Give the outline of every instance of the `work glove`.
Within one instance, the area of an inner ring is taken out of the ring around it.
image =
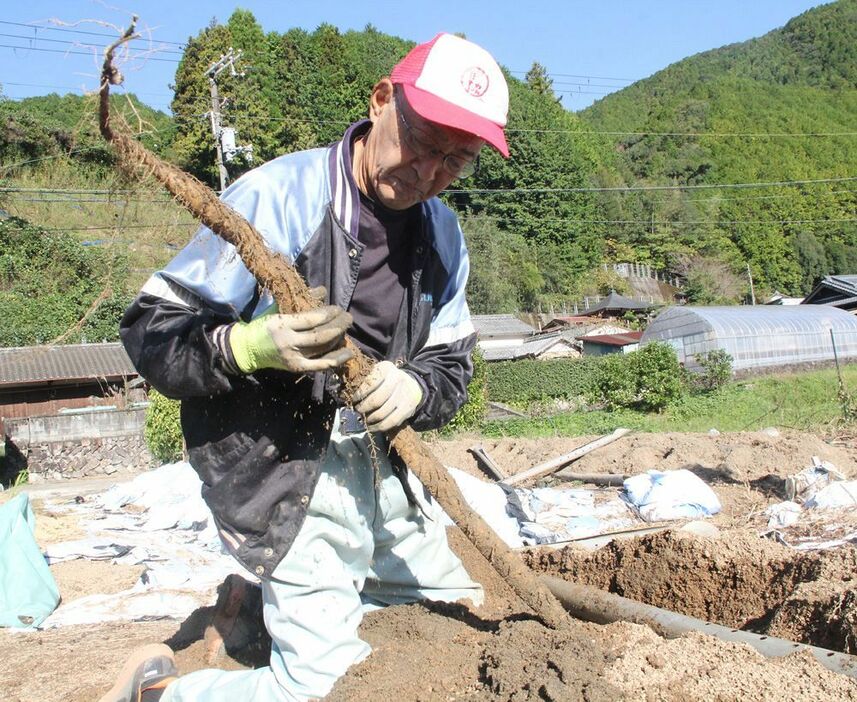
[[[367,427],[370,431],[384,432],[401,425],[415,413],[423,399],[423,388],[413,375],[399,368],[391,361],[382,361],[375,366],[358,388],[353,397],[354,409],[362,414]]]
[[[328,370],[342,365],[352,357],[353,353],[343,346],[345,334],[352,322],[351,314],[336,306],[324,306],[306,312],[290,314],[279,314],[275,305],[271,311],[260,316],[248,323],[240,322],[234,324],[230,332],[229,343],[237,365],[243,373],[249,373],[266,368],[280,369],[296,373],[304,373]]]

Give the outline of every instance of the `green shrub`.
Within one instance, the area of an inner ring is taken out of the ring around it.
[[[698,354],[694,357],[702,370],[691,379],[694,387],[704,392],[714,391],[722,387],[731,379],[732,371],[732,357],[724,349],[715,349],[705,353]]]
[[[638,350],[626,355],[616,354],[603,358],[597,367],[594,380],[594,388],[590,395],[591,399],[604,404],[608,409],[631,408],[646,410],[661,410],[684,395],[685,389],[682,370],[672,346],[661,342],[652,342]]]
[[[598,359],[586,358],[573,359],[505,361],[487,364],[487,376],[488,396],[491,401],[521,405],[548,399],[571,399],[587,395],[593,388],[595,368],[598,364]]]
[[[627,408],[635,407],[638,403],[638,383],[630,361],[631,357],[620,354],[612,354],[602,358],[595,371],[594,378],[594,386],[589,396],[597,402],[603,402],[608,409]]]
[[[151,454],[158,460],[164,463],[180,460],[183,455],[183,438],[180,425],[180,402],[168,398],[152,389],[149,393],[150,403],[146,413],[144,435],[147,446]]]
[[[0,346],[21,346],[45,343],[61,337],[63,343],[112,341],[118,338],[119,319],[132,297],[126,290],[127,259],[105,250],[84,246],[68,233],[51,232],[16,217],[0,219],[0,307],[3,311],[3,322],[0,326]],[[94,311],[89,308],[101,298]]]
[[[449,432],[473,429],[479,425],[485,416],[487,407],[487,365],[480,350],[476,348],[473,352],[472,357],[474,368],[473,376],[468,386],[468,400],[459,410],[445,428]]]

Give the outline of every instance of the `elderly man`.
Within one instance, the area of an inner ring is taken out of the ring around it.
[[[509,91],[498,65],[485,50],[457,36],[442,34],[415,48],[371,91],[369,118],[352,125],[335,146],[282,156],[246,174],[225,192],[222,198],[254,224],[271,249],[287,256],[328,306],[303,314],[280,314],[231,248],[206,228],[164,269],[149,279],[121,322],[122,339],[139,372],[159,391],[182,401],[182,426],[190,457],[226,547],[262,584],[265,625],[273,640],[270,667],[247,671],[201,670],[178,678],[171,651],[164,645],[147,646],[131,659],[104,700],[303,700],[323,697],[346,670],[371,652],[356,631],[365,609],[421,599],[481,602],[483,595],[449,548],[438,508],[387,445],[382,432],[407,423],[421,431],[446,424],[465,400],[475,337],[464,295],[469,263],[457,217],[435,197],[455,179],[472,174],[484,142],[508,156],[504,133]],[[347,409],[337,399],[336,375],[326,372],[349,359],[343,341],[346,332],[363,351],[379,361]]]

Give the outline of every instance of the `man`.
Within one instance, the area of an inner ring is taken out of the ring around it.
[[[348,667],[369,655],[370,647],[356,636],[364,609],[424,599],[481,602],[483,594],[451,552],[437,506],[389,450],[383,432],[409,422],[417,431],[441,427],[465,401],[475,337],[464,296],[469,263],[457,219],[435,196],[457,178],[471,174],[485,141],[508,157],[504,135],[509,93],[501,70],[485,50],[457,36],[442,34],[412,50],[372,91],[368,118],[351,126],[335,146],[280,157],[241,177],[222,198],[254,224],[270,248],[288,257],[327,306],[302,314],[279,314],[230,246],[203,227],[192,242],[164,269],[149,280],[122,320],[121,337],[138,370],[160,392],[182,400],[182,426],[191,462],[202,478],[203,492],[227,549],[262,582],[265,623],[273,641],[270,667],[249,671],[203,670],[178,678],[170,649],[158,644],[135,654],[105,700],[303,700],[323,697]],[[337,399],[336,375],[327,372],[351,356],[343,346],[345,330],[362,350],[379,361],[346,409]]]

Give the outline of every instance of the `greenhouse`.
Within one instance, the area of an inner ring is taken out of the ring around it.
[[[680,361],[690,370],[700,370],[695,355],[723,348],[732,358],[733,371],[835,360],[833,350],[840,360],[857,357],[857,317],[837,308],[821,305],[776,306],[761,305],[757,306],[708,307],[683,306],[668,308],[653,320],[642,335],[641,344],[656,340],[665,342],[674,347]]]

